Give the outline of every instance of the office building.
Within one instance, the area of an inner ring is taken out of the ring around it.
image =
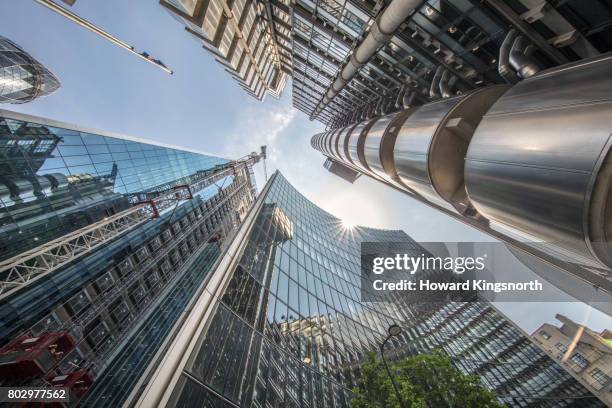
[[[0,36],[0,103],[11,103],[16,104],[29,102],[39,97],[48,95],[56,91],[60,86],[60,82],[57,77],[39,62],[15,43],[6,37]]]
[[[255,153],[232,161],[202,153],[8,111],[0,110],[0,383],[4,386],[58,386],[70,388],[73,406],[114,406],[128,395],[142,370],[150,361],[205,280],[256,196],[252,167],[261,157]]]
[[[609,72],[612,67],[612,55],[609,54],[543,71],[513,85],[493,85],[385,115],[380,115],[316,135],[312,139],[312,145],[329,159],[384,183],[519,250],[524,256],[546,264],[533,270],[557,268],[545,278],[579,300],[586,302],[599,302],[608,314],[612,290],[612,206],[612,179],[608,176],[612,154],[612,81]],[[573,277],[571,283],[565,278],[568,274]]]
[[[234,1],[220,0],[160,0],[160,4],[184,25],[187,32],[203,43],[203,47],[211,53],[214,57],[248,94],[262,101],[266,94],[278,98],[284,88],[290,68],[291,55],[286,45],[277,41],[280,35],[289,35],[290,29],[287,22],[281,32],[273,27],[270,4],[266,2],[243,0]]]
[[[544,324],[532,334],[532,338],[552,357],[564,366],[590,391],[597,396],[609,406],[612,406],[612,332],[605,330],[599,333],[575,322],[565,316],[557,314],[556,319],[561,323],[561,327],[551,324]]]
[[[602,3],[566,2],[536,2],[524,0],[488,0],[484,1],[460,0],[399,0],[386,2],[345,0],[310,1],[260,0],[245,3],[195,0],[160,0],[193,34],[202,39],[205,48],[221,61],[229,61],[226,50],[231,49],[234,22],[243,25],[243,11],[250,13],[267,33],[266,39],[283,72],[291,76],[293,105],[313,119],[318,120],[332,128],[356,122],[358,118],[395,110],[404,104],[417,105],[484,86],[516,81],[520,75],[529,75],[539,67],[549,67],[590,57],[612,50],[609,23],[612,19],[612,10]],[[245,77],[236,74],[236,66],[230,63],[227,71],[241,83]],[[260,41],[243,31],[248,44],[257,45]],[[509,54],[506,58],[499,58],[502,48]],[[521,40],[514,46],[514,41],[520,36]],[[225,35],[225,45],[219,39]],[[274,90],[281,93],[282,87]]]
[[[344,226],[341,221],[319,208],[299,193],[280,173],[276,172],[267,183],[221,260],[210,274],[209,283],[157,359],[148,367],[131,396],[130,407],[189,407],[347,407],[352,395],[351,389],[359,383],[360,367],[369,351],[376,351],[386,336],[387,329],[393,322],[404,327],[405,333],[390,344],[389,356],[395,358],[443,348],[463,372],[480,374],[484,385],[511,407],[601,407],[602,403],[537,347],[518,329],[487,303],[411,302],[405,295],[394,294],[395,302],[361,302],[360,243],[365,242],[402,242],[420,254],[425,250],[403,232]]]
[[[574,280],[552,279],[563,290],[582,301],[612,304],[600,294],[611,294],[612,251],[608,200],[611,184],[606,174],[610,146],[609,103],[600,104],[600,96],[609,101],[609,66],[611,9],[599,2],[535,2],[524,0],[432,0],[355,1],[264,0],[249,3],[257,17],[272,39],[284,70],[292,76],[293,106],[327,125],[330,154],[326,145],[316,146],[323,135],[314,138],[315,146],[327,156],[324,167],[352,183],[362,174],[371,174],[422,201],[509,244],[536,259],[559,270],[546,275],[570,273]],[[185,21],[193,20],[199,28],[206,17],[211,25],[209,31],[221,34],[240,13],[238,4],[221,18],[207,18],[221,13],[213,1],[159,1]],[[501,133],[514,118],[518,114],[526,127]],[[411,143],[418,136],[420,120],[428,124],[422,141]],[[346,157],[343,143],[350,141],[355,147],[354,157]],[[392,130],[412,128],[412,134],[397,136]],[[366,163],[365,134],[372,133],[367,147],[370,157]],[[219,55],[218,46],[208,44],[204,47]],[[372,159],[380,162],[379,168],[370,169]],[[550,243],[546,245],[526,245],[525,241]],[[586,138],[588,133],[588,151],[581,155]],[[562,133],[579,125],[580,132]],[[537,127],[532,127],[532,116],[537,116]],[[594,126],[590,114],[598,111]],[[561,95],[556,88],[572,90]],[[566,107],[577,105],[567,116]],[[530,92],[535,85],[541,92]],[[186,31],[195,31],[188,23]]]

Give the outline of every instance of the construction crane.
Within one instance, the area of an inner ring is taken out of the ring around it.
[[[268,180],[266,163],[267,153],[267,147],[266,145],[262,145],[261,147],[261,151],[260,155],[263,161],[264,173],[265,178],[266,182]]]
[[[61,268],[139,225],[153,218],[159,217],[161,212],[180,201],[189,200],[200,191],[226,177],[231,176],[251,167],[266,155],[262,153],[252,153],[240,159],[219,165],[209,170],[197,173],[197,177],[188,184],[177,185],[158,191],[128,194],[133,206],[123,211],[65,235],[4,261],[0,262],[0,301],[33,282]]]
[[[173,71],[168,68],[161,60],[154,58],[145,51],[139,52],[132,46],[119,39],[65,8],[57,4],[50,0],[34,0],[38,3],[66,18],[87,29],[101,37],[106,39],[133,54],[172,75]]]

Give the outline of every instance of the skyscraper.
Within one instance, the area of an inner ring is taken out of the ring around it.
[[[261,101],[267,93],[274,97],[279,97],[285,85],[290,68],[291,58],[283,48],[283,44],[277,41],[277,37],[288,34],[279,32],[271,22],[272,14],[269,3],[247,1],[207,0],[160,0],[160,4],[164,7],[185,26],[186,31],[203,42],[203,47],[213,54],[215,58],[246,92]],[[288,31],[289,24],[283,30]]]
[[[79,403],[89,406],[107,406],[126,398],[143,368],[153,357],[203,281],[247,212],[256,194],[251,167],[260,159],[256,153],[232,162],[218,157],[143,140],[2,110],[0,114],[0,269],[0,384],[16,386],[37,385],[68,387],[71,391],[73,404]]]
[[[483,1],[445,0],[395,0],[386,2],[346,0],[259,0],[251,2],[218,2],[178,0],[160,0],[161,4],[169,9],[187,25],[187,30],[203,40],[205,48],[221,62],[233,60],[226,56],[233,42],[240,43],[234,34],[234,24],[244,24],[242,15],[249,14],[247,21],[255,20],[267,34],[261,42],[243,30],[243,35],[251,45],[267,43],[269,53],[278,59],[279,69],[291,75],[293,103],[296,108],[331,127],[347,125],[376,112],[391,112],[403,105],[418,105],[488,85],[517,81],[520,75],[530,75],[536,70],[590,57],[612,50],[608,28],[604,24],[612,19],[612,11],[601,3],[563,2],[532,3],[524,0],[491,0]],[[227,71],[241,82],[245,78],[236,72],[236,64],[230,63]],[[499,55],[503,48],[512,58]]]
[[[511,406],[557,407],[562,406],[602,406],[601,402],[533,344],[522,332],[486,303],[431,303],[415,305],[398,294],[395,302],[362,302],[360,296],[360,243],[365,242],[404,242],[420,253],[424,250],[403,232],[343,226],[340,220],[322,210],[304,197],[278,172],[272,176],[220,261],[210,273],[210,281],[157,359],[149,366],[132,396],[135,406],[228,407],[348,407],[354,385],[359,383],[360,367],[368,351],[377,350],[390,324],[397,323],[407,329],[401,337],[393,340],[392,356],[399,357],[442,348],[463,372],[480,374],[484,385],[493,391],[499,399]]]
[[[514,85],[497,85],[482,88],[414,107],[407,107],[386,115],[378,113],[371,118],[316,135],[312,139],[312,146],[339,165],[374,178],[448,215],[476,228],[549,265],[556,269],[546,278],[582,301],[589,302],[606,293],[605,301],[609,306],[612,293],[612,212],[609,204],[612,191],[612,179],[608,176],[612,154],[611,144],[612,122],[612,82],[608,73],[612,65],[612,57],[608,54],[542,71]],[[571,284],[565,278],[568,273],[574,278]]]
[[[14,42],[5,37],[0,36],[0,103],[12,103],[16,104],[29,102],[39,97],[48,95],[56,91],[60,86],[60,82],[56,76]]]

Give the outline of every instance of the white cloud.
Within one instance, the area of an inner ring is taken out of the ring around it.
[[[227,143],[225,150],[227,157],[238,157],[252,151],[259,151],[261,145],[268,145],[268,156],[270,161],[274,161],[278,160],[279,149],[277,148],[279,135],[289,126],[297,112],[292,108],[280,106],[271,106],[266,103],[249,109],[241,115],[230,134],[226,137]]]

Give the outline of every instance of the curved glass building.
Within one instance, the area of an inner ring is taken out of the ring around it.
[[[48,95],[56,91],[61,85],[59,80],[55,75],[29,54],[12,41],[5,37],[0,36],[0,103],[11,103],[16,104],[29,102],[39,97]]]
[[[361,278],[360,247],[362,242],[392,242],[408,244],[421,254],[424,249],[403,232],[359,227],[348,228],[338,219],[319,208],[299,193],[278,171],[271,178],[245,220],[233,243],[228,247],[182,325],[176,328],[173,341],[160,351],[158,360],[149,367],[140,382],[143,393],[135,392],[131,404],[140,407],[345,407],[349,405],[353,388],[360,383],[360,367],[369,351],[376,351],[386,336],[388,327],[395,322],[404,328],[403,334],[390,342],[389,358],[397,358],[440,349],[448,354],[461,371],[480,375],[483,384],[508,406],[567,407],[603,406],[601,402],[538,348],[516,327],[490,305],[483,302],[430,302],[417,304],[398,295],[394,302],[362,302],[360,291]]]

